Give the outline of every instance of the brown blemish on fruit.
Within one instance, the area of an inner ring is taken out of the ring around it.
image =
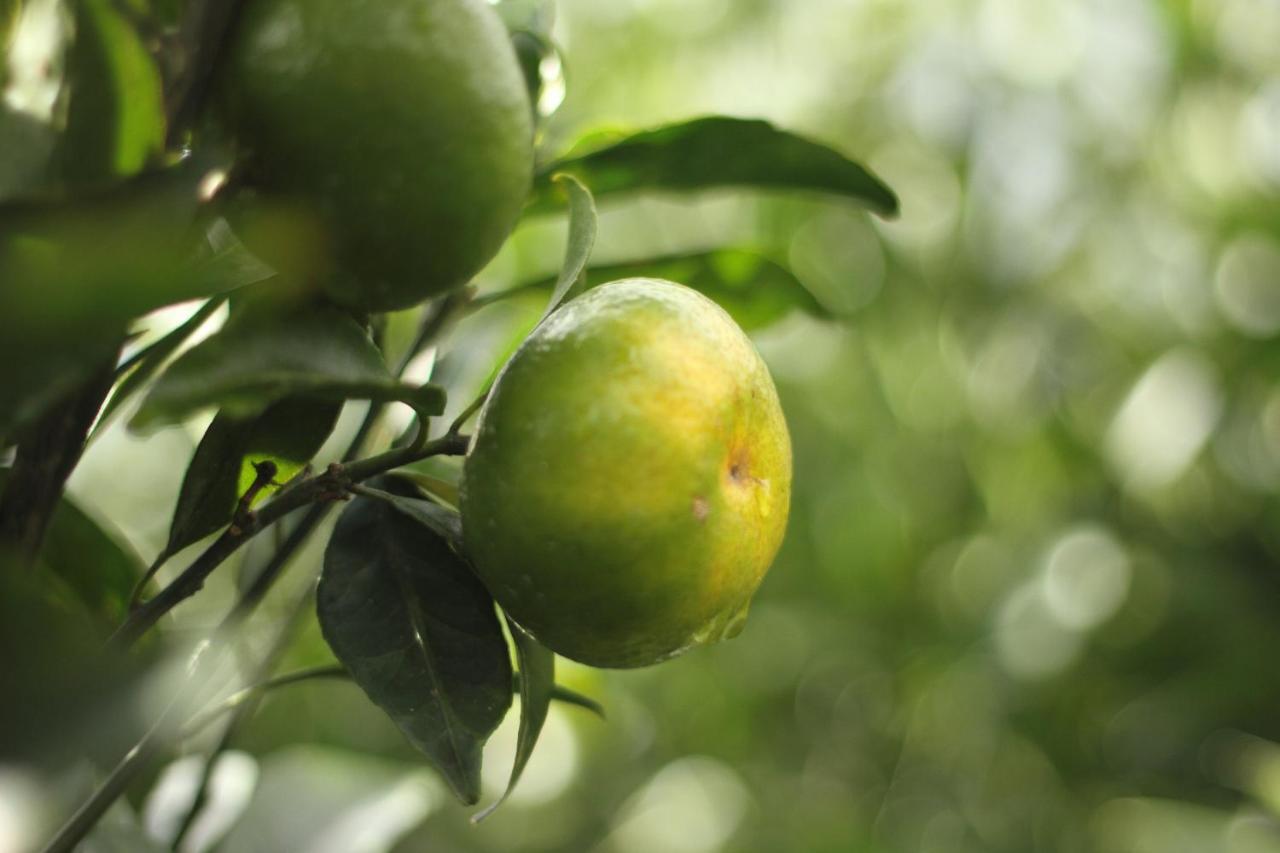
[[[749,451],[744,447],[733,450],[729,456],[727,475],[731,482],[735,485],[741,486],[749,484],[763,484],[760,479],[752,475],[751,471]]]
[[[731,451],[728,462],[728,477],[736,483],[743,483],[749,476],[749,456],[745,448],[739,447]]]
[[[695,496],[692,505],[692,512],[695,519],[700,522],[705,522],[710,513],[710,506],[707,500],[700,496]]]

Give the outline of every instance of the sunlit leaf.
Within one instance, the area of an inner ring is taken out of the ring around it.
[[[565,256],[560,273],[542,318],[550,315],[572,292],[581,279],[595,243],[597,228],[597,215],[593,197],[588,189],[579,181],[570,175],[558,175],[553,178],[553,182],[563,187],[567,195],[569,204],[569,228]]]
[[[212,421],[189,463],[176,504],[165,553],[171,554],[230,524],[240,499],[254,482],[256,475],[255,463],[270,462],[276,467],[275,481],[282,484],[298,472],[319,450],[332,431],[342,407],[342,403],[328,400],[292,397],[273,404],[256,417],[240,419],[221,413]],[[254,503],[276,490],[269,486],[260,490]]]
[[[381,354],[358,323],[337,309],[316,306],[288,313],[248,311],[233,316],[222,330],[182,355],[159,378],[131,423],[137,428],[179,420],[199,409],[217,405],[230,416],[245,417],[257,414],[274,401],[297,394],[336,400],[360,399],[404,401],[428,417],[443,412],[444,392],[436,386],[415,386],[400,382],[389,373]]]
[[[323,634],[337,657],[372,701],[384,710],[418,749],[441,771],[460,800],[469,805],[479,800],[481,749],[510,706],[512,675],[508,651],[490,594],[440,536],[382,501],[356,497],[341,515],[327,548],[317,596],[317,609]],[[390,491],[406,488],[391,479],[374,484]]]
[[[550,178],[561,171],[577,175],[599,198],[642,191],[695,191],[723,187],[740,187],[825,193],[851,199],[883,215],[893,215],[898,211],[897,197],[883,182],[864,167],[831,148],[777,128],[765,121],[711,116],[626,136],[583,153],[573,153],[540,169],[531,208],[542,213],[554,207]]]
[[[165,124],[163,97],[158,69],[130,23],[111,0],[79,0],[75,4],[75,39],[68,53],[66,85],[70,96],[65,130],[59,141],[58,158],[61,175],[71,185],[90,185],[137,172],[158,154],[164,142]]]

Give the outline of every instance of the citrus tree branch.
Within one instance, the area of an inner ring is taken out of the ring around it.
[[[312,600],[312,589],[308,589],[295,604],[270,649],[256,667],[252,684],[188,721],[182,736],[189,736],[228,712],[231,716],[205,761],[195,795],[171,843],[172,849],[178,849],[206,802],[210,783],[220,757],[228,749],[244,723],[255,711],[265,692],[277,687],[315,678],[349,677],[341,666],[320,667],[268,679]],[[286,566],[327,514],[331,504],[326,502],[313,505],[279,546],[269,562],[253,580],[215,632],[215,638],[229,638],[248,617],[266,595]],[[467,290],[447,295],[432,303],[425,311],[415,339],[399,360],[394,374],[402,377],[411,360],[439,335],[471,296]],[[385,408],[384,402],[376,401],[371,403],[343,458],[344,463],[350,463],[361,450]]]
[[[162,616],[201,589],[209,575],[255,535],[295,510],[317,502],[340,500],[346,497],[350,485],[431,456],[466,454],[470,437],[451,433],[437,439],[389,451],[344,465],[335,463],[322,473],[309,478],[280,493],[260,509],[245,516],[242,523],[233,523],[189,566],[165,588],[131,612],[109,640],[109,646],[128,647],[158,622]]]
[[[284,490],[262,510],[234,524],[172,584],[129,616],[110,642],[127,645],[156,623],[163,614],[199,589],[209,574],[252,536],[309,502],[310,510],[287,535],[265,567],[244,592],[207,643],[200,647],[188,668],[187,685],[204,682],[212,658],[207,651],[223,642],[247,619],[331,507],[332,501],[345,495],[333,491],[432,455],[465,455],[470,439],[452,431],[436,441],[426,441],[423,431],[411,445],[353,462],[382,410],[372,405],[340,464]],[[134,779],[164,749],[172,733],[173,721],[181,718],[185,690],[172,701],[146,735],[131,749],[92,796],[77,810],[44,850],[48,853],[72,851]],[[266,690],[308,678],[326,677],[322,670],[295,673],[252,686],[227,698],[222,704],[188,721],[183,731],[188,734]],[[402,374],[409,360],[439,334],[470,296],[455,299],[447,296],[426,312],[419,335],[398,366],[397,375]],[[274,655],[268,655],[259,671],[264,678],[274,664]],[[221,747],[213,751],[204,772],[209,777]],[[222,737],[223,747],[233,734],[231,725]],[[245,707],[240,713],[246,715],[253,709]]]

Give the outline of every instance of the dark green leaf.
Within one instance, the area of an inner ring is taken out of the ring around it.
[[[765,121],[712,116],[634,134],[581,154],[571,154],[540,170],[531,206],[536,213],[555,208],[550,178],[561,171],[575,174],[589,186],[598,198],[640,191],[692,191],[723,187],[743,187],[820,192],[850,198],[883,215],[895,215],[899,204],[893,192],[876,176],[832,148],[776,128]]]
[[[508,650],[490,595],[441,537],[382,501],[356,497],[341,514],[327,549],[316,600],[321,629],[333,652],[372,701],[386,711],[412,743],[432,761],[464,804],[474,804],[479,798],[481,747],[510,707],[512,676]],[[386,479],[374,485],[401,494],[405,485]]]
[[[574,177],[566,174],[553,176],[553,182],[563,186],[568,197],[569,207],[569,229],[564,262],[551,297],[543,315],[543,319],[550,315],[571,293],[582,277],[595,243],[597,228],[597,215],[593,197],[588,189]]]
[[[79,0],[75,4],[75,39],[68,54],[67,83],[69,102],[65,130],[59,142],[58,158],[61,174],[71,185],[90,185],[137,172],[162,150],[165,130],[164,106],[159,72],[137,33],[111,0]]]
[[[241,420],[221,412],[214,418],[197,448],[187,469],[177,501],[165,553],[172,554],[231,523],[238,502],[254,482],[256,475],[254,464],[269,461],[276,466],[276,482],[283,483],[299,471],[319,450],[332,431],[342,407],[341,402],[295,397],[273,404],[256,417]],[[258,501],[275,490],[269,486],[258,493]]]
[[[421,498],[392,493],[371,487],[362,487],[361,493],[384,502],[397,511],[425,526],[448,543],[455,553],[463,554],[461,520],[458,512]]]
[[[555,686],[554,654],[536,641],[508,618],[507,623],[515,646],[519,669],[518,685],[521,697],[521,713],[514,764],[507,788],[497,801],[473,817],[472,822],[477,823],[485,819],[506,800],[517,783],[535,747],[546,719]]]
[[[221,331],[182,355],[159,378],[131,423],[136,428],[179,420],[197,410],[218,404],[228,415],[243,417],[257,414],[273,401],[296,394],[332,399],[400,400],[416,408],[422,416],[433,416],[443,411],[444,393],[436,386],[413,386],[398,381],[388,372],[381,354],[357,322],[334,308],[316,306],[288,313],[245,311],[233,316]]]

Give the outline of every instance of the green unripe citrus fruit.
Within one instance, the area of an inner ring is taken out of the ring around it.
[[[771,377],[749,339],[720,307],[692,289],[661,280],[629,279],[600,286],[562,306],[531,334],[505,366],[484,408],[466,464],[461,504],[465,545],[479,575],[512,618],[557,654],[595,666],[632,667],[656,663],[696,645],[734,635],[741,627],[750,601],[781,544],[790,505],[791,455],[787,429]]]
[[[525,82],[509,38],[495,11],[483,0],[380,0],[374,4],[341,0],[256,0],[246,4],[229,48],[221,89],[224,116],[245,149],[245,182],[259,191],[266,209],[314,217],[329,242],[339,271],[325,279],[325,286],[340,303],[368,310],[398,309],[463,284],[494,256],[512,229],[529,190],[533,163],[531,114]],[[273,247],[253,244],[270,262]]]

